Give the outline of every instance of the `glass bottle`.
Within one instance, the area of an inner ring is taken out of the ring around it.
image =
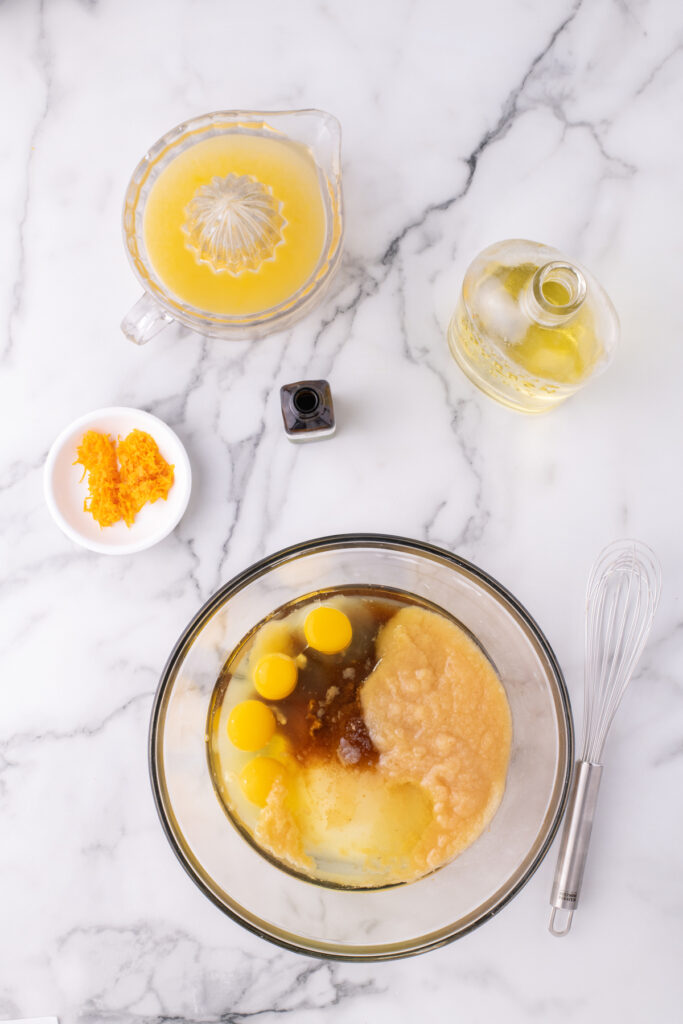
[[[448,341],[453,356],[470,379],[489,396],[518,411],[541,412],[555,406],[580,389],[588,379],[603,371],[612,359],[619,337],[619,320],[609,297],[591,274],[551,247],[518,238],[497,243],[480,252],[467,270],[457,306],[448,329]]]

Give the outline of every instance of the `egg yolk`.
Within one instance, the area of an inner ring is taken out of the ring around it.
[[[260,807],[265,806],[272,787],[278,779],[285,781],[287,773],[283,765],[273,758],[260,756],[253,759],[247,763],[240,773],[239,779],[242,790],[249,801]]]
[[[335,608],[327,606],[321,606],[312,610],[307,616],[304,623],[304,633],[308,645],[316,650],[326,654],[339,653],[348,647],[352,638],[352,628],[349,618],[342,612]]]
[[[236,705],[231,712],[228,719],[227,730],[229,738],[237,749],[248,751],[256,751],[261,749],[269,742],[275,731],[276,723],[273,713],[266,705],[256,700],[245,700]]]
[[[296,687],[298,674],[297,664],[291,657],[282,653],[272,653],[264,656],[257,662],[254,672],[254,684],[259,695],[268,700],[280,700],[290,695]]]
[[[268,747],[268,752],[270,756],[285,765],[289,764],[293,761],[292,745],[289,739],[277,731],[271,741]]]

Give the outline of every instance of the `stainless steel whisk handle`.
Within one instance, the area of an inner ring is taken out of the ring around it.
[[[570,792],[568,806],[550,901],[553,908],[549,924],[549,932],[558,937],[566,935],[570,930],[573,914],[578,903],[594,818],[603,765],[581,760],[576,762]],[[566,919],[563,927],[556,926],[556,918],[559,910],[566,910]]]

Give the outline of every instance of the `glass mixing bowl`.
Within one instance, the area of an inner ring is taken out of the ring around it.
[[[179,639],[164,670],[154,702],[150,734],[150,766],[153,791],[163,826],[178,859],[202,891],[223,911],[254,933],[292,950],[318,956],[356,961],[391,959],[431,949],[463,935],[501,909],[527,882],[548,850],[564,809],[573,756],[573,727],[564,679],[548,642],[524,608],[489,575],[451,553],[417,541],[381,535],[352,535],[316,539],[277,553],[250,567],[218,591],[202,608]],[[207,715],[214,686],[227,656],[252,627],[277,607],[316,590],[362,584],[389,587],[428,599],[456,618],[478,639],[499,673],[510,705],[514,728],[505,797],[489,827],[471,847],[443,868],[413,883],[372,890],[332,888],[294,876],[261,855],[234,826],[216,795],[208,769],[206,742]]]

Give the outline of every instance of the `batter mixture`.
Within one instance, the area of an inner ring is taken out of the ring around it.
[[[231,657],[217,685],[209,721],[209,758],[217,791],[232,819],[262,851],[284,866],[322,882],[367,888],[412,881],[442,866],[470,845],[488,825],[502,800],[510,751],[511,721],[506,695],[493,667],[475,641],[448,616],[410,596],[370,587],[309,597],[281,610],[254,630]]]

